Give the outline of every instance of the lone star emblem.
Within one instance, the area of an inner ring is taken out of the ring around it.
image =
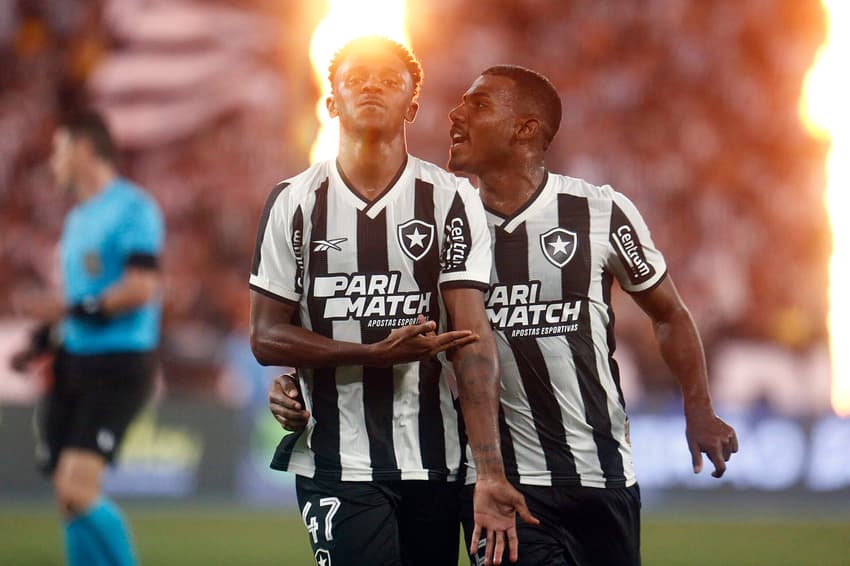
[[[415,227],[413,234],[407,234],[406,236],[410,241],[409,245],[412,249],[414,246],[419,247],[424,247],[423,240],[426,238],[427,234],[421,233],[418,231],[418,227]]]
[[[397,226],[397,233],[399,245],[404,254],[415,261],[422,259],[430,250],[434,242],[435,226],[418,219],[413,219]]]
[[[567,254],[566,248],[572,243],[568,241],[562,240],[560,235],[558,235],[557,239],[553,242],[547,244],[552,247],[552,254]]]
[[[551,263],[559,268],[563,268],[574,256],[577,248],[577,237],[576,233],[559,227],[556,227],[543,234],[540,235],[540,245],[545,258]]]

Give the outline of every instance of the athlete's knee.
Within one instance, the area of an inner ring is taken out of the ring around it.
[[[61,513],[65,516],[73,516],[81,513],[91,505],[97,497],[98,493],[96,485],[88,484],[85,482],[76,482],[73,477],[63,476],[58,475],[54,477],[54,490],[57,502]]]
[[[62,456],[53,478],[54,491],[61,513],[66,516],[71,516],[81,513],[93,504],[99,495],[101,470],[99,464],[90,462],[88,458],[79,459]]]

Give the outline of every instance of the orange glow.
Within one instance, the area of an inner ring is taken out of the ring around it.
[[[829,140],[830,147],[826,162],[825,206],[829,215],[833,237],[833,248],[829,266],[829,311],[828,320],[832,366],[832,405],[837,415],[850,416],[850,306],[850,295],[839,286],[847,280],[850,257],[850,223],[839,217],[840,212],[850,210],[850,107],[850,82],[846,79],[850,50],[850,3],[846,0],[821,0],[828,18],[829,29],[826,40],[820,48],[813,66],[805,78],[803,94],[800,104],[801,117],[808,129],[815,135]]]
[[[310,154],[311,162],[332,158],[337,154],[339,137],[338,121],[330,118],[325,103],[330,91],[327,75],[327,70],[334,53],[349,41],[357,37],[367,35],[383,35],[410,47],[410,38],[405,26],[406,9],[405,0],[328,0],[326,17],[317,25],[312,37],[310,48],[310,57],[316,79],[321,89],[321,95],[316,107],[320,128]]]

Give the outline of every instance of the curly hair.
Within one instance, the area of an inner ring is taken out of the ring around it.
[[[347,57],[357,52],[366,51],[383,51],[394,55],[402,61],[411,77],[413,84],[414,96],[418,96],[423,79],[423,70],[418,60],[409,48],[387,37],[378,35],[370,35],[356,38],[347,43],[335,53],[329,66],[328,77],[331,84],[338,69]]]

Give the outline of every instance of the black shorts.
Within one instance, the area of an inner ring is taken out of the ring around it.
[[[515,485],[523,493],[530,511],[541,523],[535,527],[517,518],[519,554],[518,566],[640,566],[640,492],[637,484],[630,487],[617,488],[557,487]],[[462,491],[461,516],[467,548],[470,542],[473,527],[472,506],[472,486],[466,486]],[[470,556],[471,565],[484,564],[484,546],[480,545],[478,556]],[[506,550],[502,563],[511,564]]]
[[[453,565],[457,563],[459,530],[458,511],[460,486],[455,482],[416,481],[370,482],[329,481],[296,476],[296,489],[299,506],[317,564],[336,566],[427,566]]]
[[[113,353],[98,355],[76,355],[60,350],[53,361],[54,384],[43,400],[40,410],[39,444],[38,455],[42,469],[49,474],[55,470],[62,450],[69,447],[85,449],[98,453],[111,463],[129,424],[148,399],[152,386],[156,358],[152,352]]]

